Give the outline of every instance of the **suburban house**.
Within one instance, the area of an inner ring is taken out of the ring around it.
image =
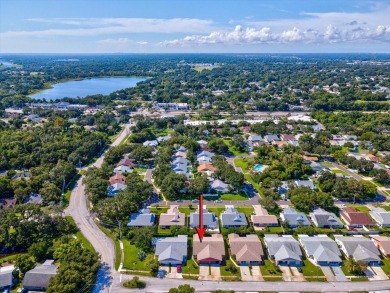
[[[223,237],[221,234],[214,234],[208,237],[203,237],[202,242],[200,242],[198,234],[194,234],[193,239],[193,256],[197,263],[202,264],[221,264],[225,257],[225,249]]]
[[[265,141],[264,140],[260,135],[251,135],[248,137],[248,141],[252,143],[261,142]]]
[[[213,165],[206,163],[204,163],[202,164],[197,167],[197,171],[200,172],[207,172],[207,171],[211,172],[215,172],[216,170],[216,169]]]
[[[149,140],[151,141],[147,141],[143,142],[143,146],[148,146],[153,148],[157,148],[158,144],[158,141],[156,140]]]
[[[130,158],[125,157],[124,159],[120,160],[118,164],[116,165],[117,167],[124,166],[131,168],[133,168],[137,166],[137,165],[134,161],[129,159]]]
[[[152,226],[154,223],[155,219],[155,215],[154,213],[150,213],[150,209],[143,209],[137,213],[135,213],[131,214],[131,216],[127,225],[127,226],[131,228],[134,227],[139,227]]]
[[[172,226],[177,226],[181,227],[185,225],[185,214],[179,212],[178,206],[171,206],[166,213],[161,213],[160,216],[159,223],[159,227],[163,229],[166,229]]]
[[[219,193],[228,193],[229,191],[229,185],[218,179],[216,179],[210,184],[210,188],[214,190]]]
[[[235,255],[236,262],[240,265],[257,265],[261,264],[264,256],[262,245],[260,240],[256,234],[246,235],[245,237],[241,237],[236,234],[229,234],[228,237],[230,249],[230,254]]]
[[[107,195],[111,197],[113,196],[119,192],[124,190],[128,187],[127,186],[126,184],[116,183],[114,184],[109,186]]]
[[[288,222],[290,228],[296,228],[300,226],[311,226],[310,222],[304,213],[298,213],[295,209],[291,208],[285,208],[281,214],[280,212],[280,217],[283,222]]]
[[[179,157],[183,158],[187,158],[187,152],[178,151],[174,154],[174,158],[179,158]]]
[[[43,199],[41,195],[36,193],[31,193],[28,197],[23,200],[24,205],[25,204],[29,203],[36,204],[41,204],[43,203]]]
[[[348,226],[353,227],[359,228],[365,226],[372,226],[376,225],[374,223],[366,213],[357,211],[355,209],[348,207],[346,207],[342,209],[340,214],[341,218],[345,221]]]
[[[353,257],[357,261],[364,261],[367,265],[372,266],[381,265],[380,253],[375,245],[371,240],[360,235],[355,235],[350,237],[339,235],[334,235],[335,241],[340,247],[344,254],[348,257]]]
[[[277,142],[275,141],[280,141],[280,139],[277,135],[271,134],[267,135],[264,136],[264,140],[268,142],[268,143]]]
[[[255,215],[251,215],[251,223],[252,221],[254,227],[267,227],[278,226],[279,224],[277,217],[274,215],[269,215],[267,211],[260,205],[253,205]]]
[[[159,142],[157,143],[161,143],[170,139],[171,137],[171,135],[169,134],[165,136],[162,136],[158,137],[155,139]]]
[[[197,158],[203,157],[201,156],[207,157],[211,159],[214,155],[214,153],[207,151],[201,151],[198,155],[197,153]]]
[[[317,162],[319,160],[318,157],[312,156],[308,156],[304,155],[302,156],[303,162],[303,163],[307,163],[310,164],[312,162]]]
[[[278,265],[289,266],[302,266],[302,252],[298,243],[291,235],[281,235],[281,236],[274,234],[265,234],[264,241],[268,251],[270,259],[274,260]]]
[[[314,262],[318,265],[323,266],[337,266],[342,264],[341,253],[335,241],[330,238],[326,235],[320,235],[311,237],[307,235],[298,235],[300,242],[308,258]]]
[[[309,180],[295,180],[294,182],[297,188],[298,187],[308,187],[313,190],[315,189],[315,185],[314,185],[313,181]]]
[[[390,257],[390,237],[386,236],[370,235],[371,240],[373,241],[376,246],[385,257]]]
[[[117,183],[124,184],[126,183],[126,177],[120,174],[116,174],[112,176],[109,179],[110,184],[112,185]]]
[[[0,209],[7,208],[11,208],[15,206],[17,201],[16,200],[15,198],[1,198],[0,201]]]
[[[212,158],[207,156],[198,156],[197,159],[197,161],[199,165],[206,164],[211,164],[212,160]]]
[[[179,235],[176,237],[157,238],[155,242],[155,254],[158,258],[159,263],[165,265],[174,265],[185,264],[187,257],[187,235]]]
[[[244,226],[248,226],[248,223],[246,217],[244,213],[240,213],[232,206],[227,206],[225,211],[220,215],[221,219],[222,226],[225,228],[232,228]]]
[[[385,210],[386,209],[381,208],[377,207],[379,208],[375,208],[370,211],[370,215],[375,221],[378,225],[380,227],[389,227],[390,225],[390,212]]]
[[[342,223],[335,214],[324,210],[320,208],[318,208],[309,214],[310,217],[315,226],[319,228],[330,228],[334,229],[343,228],[344,226]]]
[[[25,273],[23,280],[23,288],[29,291],[46,291],[49,284],[49,280],[57,274],[58,266],[54,264],[54,260],[47,260],[42,264],[40,264],[31,270]]]
[[[282,141],[296,141],[296,139],[294,135],[292,134],[281,134],[280,137]]]
[[[133,169],[131,167],[123,165],[121,165],[119,166],[114,169],[114,173],[117,174],[129,173],[133,172]]]
[[[203,210],[203,226],[210,230],[217,230],[219,229],[218,220],[215,215],[215,214],[208,211],[204,205]],[[190,213],[190,227],[195,228],[195,227],[199,227],[199,208],[196,212]]]
[[[14,286],[16,282],[16,280],[13,275],[13,272],[15,268],[14,265],[12,265],[8,266],[0,267],[0,291],[5,292],[11,292],[11,290]]]

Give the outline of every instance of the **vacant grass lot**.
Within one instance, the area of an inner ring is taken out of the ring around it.
[[[140,260],[138,257],[138,252],[141,250],[136,247],[136,246],[131,244],[129,240],[125,239],[123,239],[124,253],[124,261],[123,266],[125,269],[134,270],[149,271],[145,264],[145,262]]]
[[[221,272],[221,276],[230,276],[235,277],[233,276],[240,277],[240,269],[236,267],[232,261],[230,260],[226,260],[226,264],[225,266],[221,266],[220,270]],[[237,269],[235,273],[226,270],[227,266],[231,266]]]
[[[229,152],[233,154],[235,156],[244,155],[242,154],[247,154],[246,152],[242,152],[237,149],[231,145],[231,140],[227,139],[225,139],[223,140],[228,147],[229,148]]]
[[[281,276],[282,274],[282,273],[278,266],[277,266],[271,261],[267,259],[265,260],[264,261],[264,265],[262,265],[260,266],[261,274],[264,276]]]
[[[242,194],[222,194],[219,198],[222,200],[230,201],[229,200],[233,201],[233,200],[235,201],[248,200],[248,197],[246,195]]]

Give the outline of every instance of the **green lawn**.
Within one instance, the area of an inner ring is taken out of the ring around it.
[[[95,250],[93,246],[92,245],[78,229],[75,223],[73,218],[70,216],[66,216],[65,218],[71,226],[74,231],[78,231],[74,233],[76,234],[75,235],[78,240],[80,240],[83,246],[84,247],[93,252],[95,252]]]
[[[370,209],[367,207],[363,205],[355,204],[347,204],[347,206],[353,208],[358,211],[367,213],[370,212]]]
[[[264,276],[281,276],[282,274],[278,266],[277,266],[271,261],[267,259],[265,260],[264,261],[264,265],[262,265],[260,266],[261,274]]]
[[[240,277],[240,269],[236,267],[232,261],[230,260],[226,260],[226,265],[220,267],[221,275],[222,276],[230,276],[234,277],[235,276]],[[237,269],[235,273],[226,270],[227,266],[231,266]]]
[[[325,166],[329,168],[334,168],[334,165],[329,162],[321,162],[320,164]]]
[[[249,216],[253,215],[254,210],[253,207],[249,206],[244,206],[246,207],[237,207],[238,212],[242,212],[243,213],[248,217],[251,217]]]
[[[235,160],[234,158],[234,163],[237,167],[241,167],[245,174],[246,173],[249,171],[249,166],[254,163],[252,158],[236,158]]]
[[[351,281],[356,282],[361,282],[368,281],[368,277],[354,277],[356,278],[351,278]]]
[[[338,174],[343,174],[345,176],[351,176],[349,174],[341,170],[337,169],[338,170],[332,170],[333,173]]]
[[[240,194],[222,194],[219,198],[222,200],[238,200],[236,201],[244,200],[248,200],[248,197],[244,195]]]
[[[153,205],[150,209],[151,212],[157,214],[155,215],[160,215],[162,213],[166,213],[168,209],[168,207],[163,207],[157,206],[159,207],[153,207]]]
[[[140,260],[137,255],[140,250],[136,246],[131,244],[129,240],[125,239],[123,239],[124,253],[124,261],[123,266],[125,269],[134,270],[149,271],[145,264],[145,262]]]
[[[234,147],[231,145],[231,141],[229,139],[225,139],[223,140],[228,147],[230,152],[235,156],[244,155],[242,154],[247,154],[246,152],[242,152],[238,150]]]
[[[244,174],[244,178],[253,186],[260,195],[261,197],[262,195],[262,193],[260,185],[253,180],[251,176],[252,175],[246,174]]]
[[[283,281],[283,280],[282,276],[263,276],[264,281],[276,281],[274,282],[279,281]]]
[[[0,257],[0,267],[3,264],[7,263],[14,262],[17,257],[21,255],[28,254],[26,253],[13,253],[15,254],[11,254]]]
[[[275,234],[282,233],[284,232],[282,227],[278,226],[280,227],[269,227],[269,229],[270,233]]]
[[[384,258],[382,258],[383,266],[381,267],[382,269],[385,273],[385,274],[390,275],[390,259]]]
[[[196,211],[197,210],[197,206],[199,206],[194,204],[192,207],[192,209],[189,209],[191,208],[187,206],[183,207],[185,206],[179,206],[179,211],[183,213],[185,213],[186,217],[187,216],[191,213]]]
[[[188,259],[185,266],[182,266],[182,272],[185,274],[199,274],[199,266],[195,263],[193,259],[191,258],[192,259]]]
[[[207,209],[211,212],[215,213],[215,214],[218,218],[222,212],[225,211],[225,207],[207,207]]]
[[[302,262],[304,262],[304,266],[302,266],[302,271],[304,276],[319,276],[323,277],[324,275],[320,267],[318,266],[316,266],[308,260],[307,259]]]

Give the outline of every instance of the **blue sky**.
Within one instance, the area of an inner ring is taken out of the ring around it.
[[[357,0],[200,0],[23,0],[0,0],[0,53],[117,53],[216,52],[249,52],[254,53],[277,52],[381,52],[390,53],[390,0],[377,1]]]

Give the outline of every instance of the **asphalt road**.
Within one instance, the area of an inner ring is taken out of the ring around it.
[[[102,232],[95,222],[87,206],[87,200],[85,192],[85,187],[82,181],[84,177],[83,175],[77,182],[71,194],[69,205],[64,213],[71,216],[82,233],[88,240],[100,255],[102,263],[107,264],[105,268],[105,272],[100,271],[99,274],[100,278],[98,278],[97,282],[102,289],[94,292],[107,292],[103,288],[109,286],[109,280],[114,273],[115,255],[115,247],[113,241]],[[126,124],[124,129],[110,146],[116,146],[128,135],[130,124]],[[91,165],[95,167],[100,167],[103,162],[105,153],[99,158]]]
[[[185,284],[189,284],[195,288],[195,292],[208,292],[218,290],[233,290],[237,292],[256,292],[261,291],[284,292],[340,292],[363,291],[376,291],[390,289],[390,280],[384,281],[356,282],[249,282],[234,282],[212,281],[182,280],[184,279],[164,279],[141,277],[139,278],[146,281],[147,287],[143,290],[137,290],[137,292],[168,292],[170,288]],[[129,292],[129,289],[126,289],[120,285],[120,280],[125,281],[131,279],[133,276],[125,275],[114,276],[112,291],[109,292]]]

